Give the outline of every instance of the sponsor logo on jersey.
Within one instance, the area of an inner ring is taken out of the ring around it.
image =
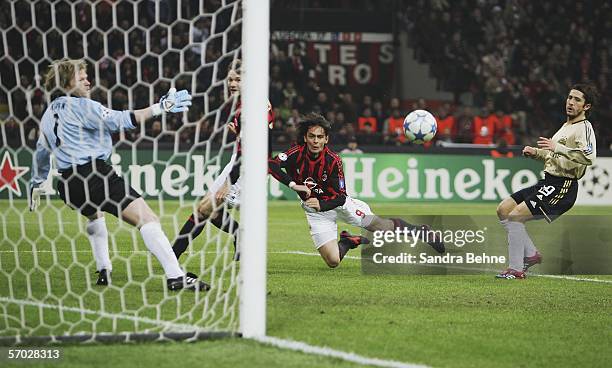
[[[304,185],[306,185],[311,190],[317,186],[317,184],[312,177],[309,177],[304,180]]]

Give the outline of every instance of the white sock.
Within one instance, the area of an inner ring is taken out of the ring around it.
[[[537,249],[534,244],[530,237],[526,231],[525,227],[523,226],[525,240],[524,247],[524,256],[527,257],[531,257],[535,255],[537,251]]]
[[[525,237],[529,238],[523,223],[504,220],[499,221],[504,227],[508,234],[509,268],[519,271],[522,271],[524,263],[523,261],[525,242]]]
[[[177,259],[173,251],[169,241],[158,222],[149,222],[141,227],[140,230],[145,244],[151,253],[156,257],[163,267],[166,277],[170,279],[184,276],[185,274],[180,267]]]
[[[105,269],[109,271],[113,270],[109,255],[108,234],[105,219],[106,218],[102,217],[88,222],[86,229],[93,254],[96,263],[96,267],[98,271]]]

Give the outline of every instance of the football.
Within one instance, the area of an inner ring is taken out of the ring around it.
[[[432,114],[425,110],[414,110],[408,114],[404,120],[403,129],[404,127],[404,132],[409,141],[418,144],[422,144],[433,139],[437,131],[437,124],[436,120]]]

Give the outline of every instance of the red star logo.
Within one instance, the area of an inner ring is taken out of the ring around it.
[[[13,166],[12,160],[10,155],[8,151],[5,151],[2,161],[0,165],[0,192],[2,192],[6,187],[18,196],[21,196],[21,190],[17,180],[30,170],[28,167]]]

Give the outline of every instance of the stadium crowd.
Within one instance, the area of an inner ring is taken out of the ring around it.
[[[436,142],[509,145],[525,143],[540,135],[549,136],[564,119],[563,110],[564,97],[573,82],[593,80],[603,95],[594,120],[601,146],[608,148],[612,142],[612,115],[608,102],[611,96],[609,60],[612,55],[612,8],[609,2],[601,1],[601,6],[567,0],[551,1],[495,0],[420,1],[400,3],[404,10],[398,15],[402,31],[407,31],[417,59],[428,63],[441,89],[454,91],[455,101],[404,101],[389,95],[365,95],[319,83],[315,67],[298,47],[290,56],[283,49],[272,47],[270,54],[270,78],[269,94],[276,118],[271,134],[277,146],[285,146],[296,140],[296,122],[300,115],[311,111],[320,112],[334,123],[334,146],[357,141],[361,147],[371,145],[406,145],[402,129],[403,118],[411,109],[424,108],[433,112],[440,124]],[[37,2],[32,8],[25,2],[15,4],[17,18],[13,20],[7,2],[0,6],[0,27],[6,31],[10,57],[2,56],[0,105],[7,105],[7,93],[11,94],[14,117],[3,121],[3,135],[11,146],[34,145],[38,132],[38,121],[46,106],[38,77],[50,61],[61,57],[84,58],[89,62],[93,98],[116,109],[139,108],[157,100],[176,75],[175,86],[194,92],[194,104],[187,117],[192,124],[183,125],[178,116],[154,121],[145,131],[137,130],[127,133],[124,139],[141,142],[179,142],[188,146],[209,139],[220,141],[219,124],[212,112],[223,103],[222,71],[216,76],[212,67],[201,67],[201,61],[229,61],[232,55],[222,55],[222,50],[236,50],[239,45],[240,27],[232,27],[231,7],[219,13],[213,30],[211,18],[199,14],[198,2],[183,2],[179,10],[175,2],[163,1],[157,15],[151,2],[143,1],[134,6],[129,2],[118,2],[114,7],[108,2],[78,4]],[[219,1],[206,1],[205,10],[212,13],[222,5]],[[459,97],[468,91],[473,97],[473,105],[462,105]],[[368,9],[374,5],[369,0],[350,4]],[[344,1],[331,1],[326,6],[344,6]],[[65,56],[62,48],[49,46],[66,43],[68,52]],[[54,14],[56,27],[67,35],[65,39],[52,26]],[[133,27],[135,6],[138,12],[137,27]],[[223,32],[229,36],[223,45]],[[93,29],[92,13],[97,18]]]

